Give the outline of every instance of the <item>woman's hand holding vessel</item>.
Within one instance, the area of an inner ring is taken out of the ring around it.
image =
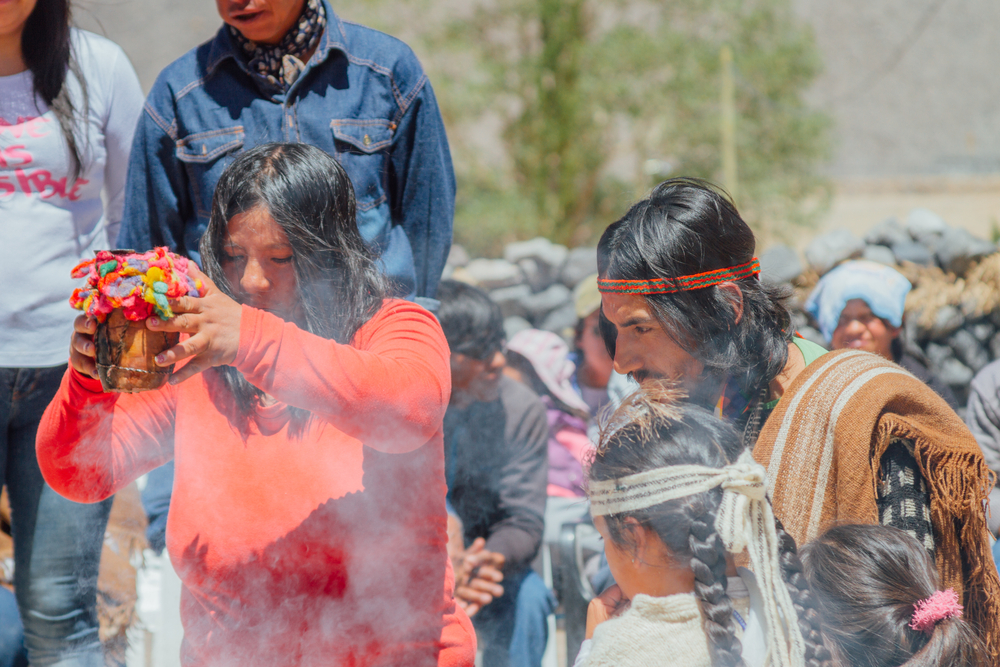
[[[161,366],[168,366],[189,358],[189,362],[171,376],[169,382],[175,385],[211,367],[230,364],[235,360],[239,344],[242,309],[241,305],[224,293],[202,272],[191,263],[188,274],[202,283],[202,297],[185,296],[168,302],[176,316],[164,322],[154,315],[145,321],[147,328],[154,331],[189,333],[188,338],[156,356],[156,363]]]

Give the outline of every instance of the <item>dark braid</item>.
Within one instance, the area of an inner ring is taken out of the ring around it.
[[[803,573],[803,566],[798,556],[797,546],[793,537],[786,532],[780,520],[775,518],[776,531],[779,542],[779,554],[783,577],[798,617],[799,627],[805,643],[805,663],[807,667],[823,667],[829,664],[831,654],[824,641],[820,614],[817,607],[817,601]]]
[[[752,451],[758,437],[763,424],[762,421],[763,414],[769,394],[769,387],[766,383],[757,391],[757,395],[754,400],[752,408],[746,416],[740,416],[733,422],[734,426],[741,435],[741,440],[744,448]]]
[[[727,553],[725,546],[714,527],[716,507],[710,507],[704,502],[697,501],[687,508],[690,518],[689,548],[691,553],[690,566],[695,575],[694,592],[701,602],[705,631],[709,641],[713,667],[735,667],[744,665],[741,655],[742,646],[736,635],[732,602],[727,593],[726,557]]]

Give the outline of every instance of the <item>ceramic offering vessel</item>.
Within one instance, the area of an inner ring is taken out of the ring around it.
[[[174,367],[159,367],[153,357],[179,343],[179,333],[154,332],[146,328],[146,319],[154,315],[166,321],[174,316],[168,300],[187,295],[199,297],[202,285],[188,275],[189,260],[160,247],[144,253],[136,253],[130,250],[112,250],[98,251],[94,259],[83,262],[73,270],[73,278],[87,278],[87,287],[75,289],[70,301],[71,305],[93,316],[98,322],[95,338],[98,374],[105,392],[122,392],[131,393],[156,389],[166,382]]]
[[[97,328],[95,339],[98,372],[104,391],[131,393],[159,388],[166,382],[174,366],[160,367],[154,361],[155,355],[176,345],[179,340],[179,333],[157,332],[147,329],[144,321],[129,321],[121,309],[115,309]]]

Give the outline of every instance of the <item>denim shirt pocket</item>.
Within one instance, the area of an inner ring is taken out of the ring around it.
[[[191,185],[194,204],[200,228],[207,223],[210,213],[210,208],[215,186],[228,162],[225,157],[241,149],[244,144],[244,129],[241,125],[191,134],[177,141],[175,154],[178,160],[184,164]]]
[[[359,214],[369,211],[379,206],[387,201],[387,152],[392,140],[392,126],[388,120],[380,119],[333,119],[330,124],[334,139],[337,160],[341,163],[351,180],[354,187]]]

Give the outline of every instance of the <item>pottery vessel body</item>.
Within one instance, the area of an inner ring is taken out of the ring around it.
[[[158,388],[166,382],[173,370],[173,366],[161,367],[154,362],[155,355],[179,343],[179,333],[155,332],[147,329],[144,321],[128,321],[120,309],[114,309],[104,322],[98,324],[95,340],[98,373],[105,392],[115,392],[134,393]]]

